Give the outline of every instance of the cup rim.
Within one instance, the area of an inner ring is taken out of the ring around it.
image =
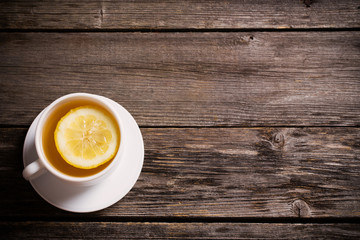
[[[40,117],[36,127],[35,138],[35,143],[37,155],[39,160],[50,173],[61,179],[69,182],[78,183],[87,183],[96,179],[98,179],[105,175],[115,168],[115,165],[119,165],[120,159],[124,148],[124,144],[123,125],[119,114],[111,104],[102,99],[102,96],[93,94],[85,93],[70,93],[59,98],[54,101],[48,106],[45,108]],[[49,163],[46,159],[42,144],[42,135],[43,125],[47,118],[56,105],[58,105],[64,101],[71,98],[88,99],[95,102],[103,107],[112,114],[116,121],[118,125],[121,136],[119,146],[117,152],[112,161],[107,167],[98,173],[90,176],[82,177],[76,177],[65,174],[58,170]]]

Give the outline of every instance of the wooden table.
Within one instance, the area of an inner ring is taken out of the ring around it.
[[[354,0],[222,1],[199,0],[187,1],[50,1],[1,1],[0,6],[0,199],[1,212],[0,233],[1,239],[71,238],[76,239],[101,238],[174,238],[178,239],[241,238],[360,238],[360,154],[360,3]],[[141,176],[129,194],[111,207],[94,213],[78,214],[62,211],[45,202],[22,177],[22,150],[24,138],[30,124],[40,111],[58,97],[73,92],[86,92],[98,94],[111,98],[130,111],[140,125],[145,144],[145,159]]]

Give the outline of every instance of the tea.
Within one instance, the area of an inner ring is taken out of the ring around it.
[[[67,175],[75,177],[85,177],[93,175],[98,173],[105,169],[113,160],[113,159],[95,168],[89,169],[83,169],[72,166],[65,161],[57,150],[54,138],[54,133],[57,125],[61,118],[67,114],[70,110],[82,106],[92,106],[99,109],[104,112],[112,118],[115,123],[116,121],[108,111],[104,108],[95,102],[88,100],[74,100],[63,104],[55,108],[50,114],[45,122],[42,134],[42,143],[44,152],[48,162],[55,168],[59,171]],[[119,128],[117,127],[118,135],[121,137]]]

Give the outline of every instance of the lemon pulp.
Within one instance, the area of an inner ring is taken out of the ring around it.
[[[115,121],[103,111],[97,108],[90,106],[82,106],[70,110],[65,116],[61,118],[56,127],[54,135],[56,148],[64,160],[69,164],[75,167],[83,169],[89,169],[94,168],[105,163],[113,158],[117,150],[119,143],[119,136]]]

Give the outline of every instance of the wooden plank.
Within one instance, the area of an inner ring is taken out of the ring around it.
[[[241,218],[286,217],[295,218],[360,217],[360,128],[335,127],[328,128],[142,128],[145,145],[145,160],[142,174],[131,192],[118,203],[102,211],[85,215],[88,220],[104,217],[235,217]],[[2,217],[20,217],[24,219],[50,216],[54,217],[65,216],[70,218],[79,218],[78,214],[68,213],[51,206],[39,197],[29,184],[22,177],[21,149],[26,130],[21,128],[0,128],[0,212]]]
[[[360,27],[359,14],[359,2],[354,0],[343,1],[331,0],[310,1],[298,0],[274,1],[270,2],[265,0],[225,1],[210,0],[206,1],[195,0],[187,1],[174,1],[170,0],[154,1],[123,1],[119,2],[114,0],[106,1],[69,1],[23,1],[18,0],[14,1],[0,1],[0,28],[5,29],[247,29],[256,28],[260,29],[267,28],[273,29],[294,28],[352,28]]]
[[[95,238],[104,239],[172,239],[245,239],[324,239],[347,239],[360,237],[359,224],[338,223],[318,224],[314,223],[310,224],[262,223],[169,223],[147,222],[143,223],[139,222],[12,222],[8,223],[0,222],[0,229],[2,229],[2,236],[6,239],[65,239],[69,238],[74,239],[91,239]]]
[[[89,92],[107,96],[118,102],[130,111],[141,126],[339,126],[360,126],[360,32],[245,32],[243,33],[0,33],[0,124],[28,125],[43,108],[62,95],[72,92]]]

